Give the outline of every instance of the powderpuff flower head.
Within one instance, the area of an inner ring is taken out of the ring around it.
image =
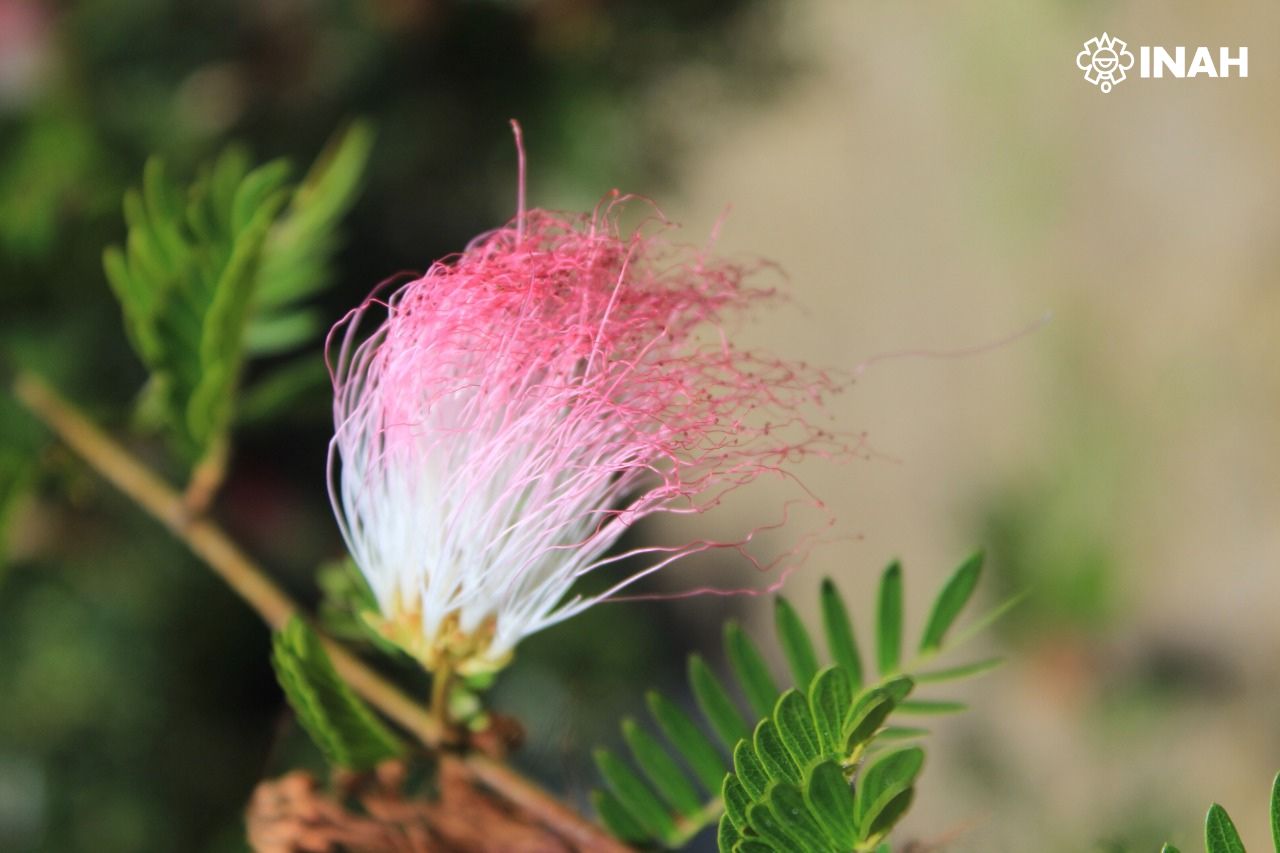
[[[666,241],[657,216],[638,231],[622,231],[617,220],[624,206],[644,203],[614,194],[587,216],[531,210],[383,297],[377,292],[340,322],[331,335],[336,430],[330,449],[330,495],[347,544],[382,611],[369,617],[382,633],[430,668],[480,674],[503,666],[521,638],[578,613],[688,554],[718,547],[746,553],[752,532],[733,542],[698,541],[615,554],[608,550],[631,525],[655,513],[697,514],[717,504],[724,494],[810,452],[831,453],[836,441],[797,413],[836,386],[827,374],[734,347],[721,324],[772,293],[745,282],[762,265],[744,266]],[[570,592],[588,574],[618,569],[630,565],[594,595]]]

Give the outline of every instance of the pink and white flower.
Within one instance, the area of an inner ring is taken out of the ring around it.
[[[379,602],[378,628],[428,666],[478,672],[502,667],[521,638],[582,611],[690,553],[715,548],[744,550],[752,532],[733,542],[696,541],[611,555],[610,548],[629,527],[654,513],[701,514],[730,491],[809,453],[839,453],[844,446],[799,413],[838,385],[821,371],[737,348],[725,336],[723,321],[773,294],[746,282],[765,265],[744,266],[666,240],[659,216],[627,234],[616,223],[628,199],[615,195],[589,216],[530,210],[382,298],[376,293],[339,323],[332,332],[335,432],[330,451],[330,494],[346,543]],[[640,555],[645,567],[625,573],[599,594],[572,594],[576,580]],[[378,326],[361,340],[370,320]]]

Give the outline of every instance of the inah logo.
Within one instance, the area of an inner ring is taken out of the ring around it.
[[[1220,47],[1215,51],[1202,45],[1193,49],[1182,46],[1171,48],[1144,45],[1139,47],[1138,77],[1143,78],[1191,78],[1199,76],[1214,78],[1230,78],[1234,69],[1238,78],[1248,77],[1248,47],[1237,47],[1234,52],[1229,47]],[[1115,85],[1127,79],[1126,72],[1134,66],[1135,58],[1127,43],[1104,32],[1101,36],[1091,38],[1083,44],[1083,49],[1076,56],[1076,66],[1083,71],[1086,81],[1096,86],[1104,93],[1109,93]],[[1188,65],[1188,53],[1192,57]]]
[[[1115,84],[1122,82],[1126,79],[1126,71],[1134,65],[1134,56],[1128,49],[1125,41],[1111,37],[1105,32],[1100,36],[1094,37],[1084,43],[1083,48],[1076,56],[1076,66],[1085,72],[1085,79],[1092,84],[1098,86],[1103,93],[1109,93]]]

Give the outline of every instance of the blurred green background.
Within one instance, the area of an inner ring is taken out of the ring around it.
[[[901,555],[918,617],[936,583],[974,544],[987,547],[995,577],[985,595],[1026,588],[1032,595],[989,642],[1014,662],[969,688],[972,712],[940,722],[907,838],[936,839],[963,828],[948,850],[1155,850],[1166,837],[1191,850],[1205,805],[1223,801],[1252,845],[1264,840],[1264,787],[1280,764],[1280,586],[1280,347],[1275,224],[1280,203],[1276,95],[1280,8],[1254,0],[1218,7],[996,0],[951,7],[917,4],[558,0],[52,3],[0,0],[0,365],[38,369],[115,432],[126,432],[145,373],[129,348],[101,269],[102,246],[123,238],[120,198],[153,152],[184,176],[232,139],[305,167],[344,120],[367,116],[379,132],[366,188],[345,224],[338,279],[321,303],[333,320],[389,274],[422,268],[515,212],[515,167],[507,119],[524,123],[533,205],[586,209],[613,186],[651,196],[699,242],[731,202],[721,248],[771,258],[787,269],[796,305],[747,330],[748,341],[815,363],[848,367],[886,353],[835,406],[840,427],[866,432],[877,454],[862,463],[801,469],[803,480],[830,505],[847,540],[820,548],[788,588],[798,605],[830,573],[862,613],[881,564]],[[0,575],[0,850],[241,850],[240,814],[254,783],[306,756],[270,674],[265,627],[193,558],[0,395],[0,517],[7,517]],[[532,639],[494,691],[495,704],[522,717],[531,738],[521,761],[577,800],[595,783],[588,747],[616,739],[616,722],[652,683],[678,691],[684,653],[712,649],[724,616],[767,622],[758,601],[711,600],[605,606]],[[319,384],[283,420],[242,430],[216,516],[302,600],[316,601],[315,567],[342,552],[323,488],[329,400]],[[1072,60],[1081,42],[1104,29],[1137,43],[1250,46],[1249,80],[1131,81],[1105,97],[1081,80]],[[708,522],[707,535],[730,533],[774,508],[766,485]],[[1015,342],[960,357],[934,355],[1002,339],[1050,312],[1054,320]],[[164,445],[143,437],[133,445],[163,468]]]

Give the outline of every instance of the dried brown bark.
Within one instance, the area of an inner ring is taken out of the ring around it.
[[[435,797],[405,795],[406,768],[401,762],[386,762],[371,774],[336,778],[334,786],[325,786],[302,770],[260,784],[251,798],[246,817],[249,844],[260,853],[335,853],[342,850],[363,853],[545,853],[567,853],[579,849],[528,814],[488,790],[476,787],[472,776],[455,757],[445,756],[440,761]]]

